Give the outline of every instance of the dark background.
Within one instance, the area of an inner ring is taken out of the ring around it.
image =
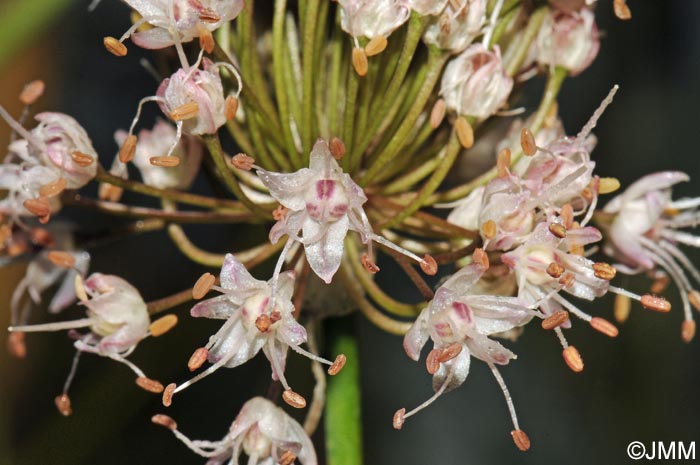
[[[680,339],[681,305],[672,288],[668,293],[676,310],[665,316],[634,307],[617,340],[610,340],[579,323],[567,335],[584,356],[585,372],[575,375],[564,365],[556,338],[531,325],[516,343],[506,343],[520,358],[501,370],[513,396],[523,429],[528,432],[533,444],[529,453],[519,453],[509,438],[511,426],[503,396],[486,366],[475,359],[466,383],[408,422],[400,433],[391,428],[391,418],[397,407],[413,408],[433,393],[423,363],[414,363],[404,355],[400,338],[386,335],[359,318],[355,319],[361,340],[365,456],[367,464],[458,464],[627,463],[626,448],[629,441],[691,441],[700,439],[699,340],[684,345]],[[567,132],[575,134],[615,82],[622,88],[595,130],[600,142],[593,155],[601,176],[617,176],[623,185],[656,170],[681,169],[700,176],[698,117],[700,105],[700,41],[697,31],[700,3],[689,0],[646,2],[630,0],[634,20],[624,23],[613,18],[611,1],[600,2],[596,12],[603,35],[600,55],[585,73],[566,82],[558,102]],[[0,464],[198,464],[207,461],[190,452],[163,429],[151,425],[149,416],[164,410],[157,398],[134,387],[132,373],[125,367],[88,354],[83,357],[71,393],[74,415],[63,419],[52,405],[71,364],[73,348],[63,333],[28,336],[28,359],[19,362],[0,352]],[[0,90],[0,104],[9,105],[21,87],[11,75],[27,75],[24,81],[43,76],[51,86],[43,106],[71,114],[84,126],[107,161],[117,149],[112,140],[113,130],[128,126],[140,97],[154,93],[157,84],[138,64],[138,57],[147,55],[131,45],[128,57],[119,60],[103,51],[101,40],[104,35],[119,36],[128,26],[128,11],[122,4],[107,0],[91,15],[81,1],[0,69],[2,79],[9,79]],[[240,368],[222,371],[177,397],[168,413],[178,421],[181,430],[196,439],[221,439],[243,402],[254,395],[265,395],[269,381],[268,363],[260,356]],[[151,233],[95,248],[92,270],[126,275],[148,301],[190,286],[202,270],[181,257],[163,234]],[[166,381],[187,379],[186,360],[218,327],[218,322],[190,319],[182,308],[180,326],[161,339],[144,341],[131,358],[151,376]],[[204,238],[221,252],[241,248],[248,239],[231,227],[190,228],[196,240]],[[307,364],[292,353],[290,360],[291,383],[301,392],[309,392]],[[612,319],[611,299],[583,305],[591,313]],[[642,293],[647,284],[643,278],[620,278],[617,284]],[[677,196],[698,194],[697,184],[692,182],[676,189]],[[85,220],[97,230],[113,223],[89,214]],[[78,317],[81,312],[73,310],[65,317]]]

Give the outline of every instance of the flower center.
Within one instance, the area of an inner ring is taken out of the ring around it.
[[[245,454],[249,456],[255,456],[259,459],[263,459],[269,457],[271,454],[271,450],[272,444],[269,438],[261,432],[256,422],[247,432],[242,443]]]
[[[539,247],[531,247],[526,256],[527,264],[525,270],[524,270],[527,281],[535,285],[542,285],[550,283],[553,278],[545,270],[550,263],[558,261],[555,253],[551,248],[540,246]]]
[[[306,213],[313,219],[320,222],[333,222],[338,220],[346,214],[348,209],[348,198],[344,187],[339,183],[330,179],[323,179],[315,182],[308,190],[306,194]]]
[[[246,300],[241,307],[242,322],[247,331],[256,328],[256,322],[261,315],[266,315],[270,316],[275,311],[279,312],[279,308],[277,304],[275,304],[274,308],[268,308],[270,298],[267,293],[262,292],[254,295]],[[279,320],[275,319],[271,323],[269,327],[270,330],[275,329],[279,324]]]

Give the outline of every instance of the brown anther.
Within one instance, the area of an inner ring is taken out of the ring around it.
[[[431,127],[435,129],[439,127],[444,119],[446,111],[446,105],[444,99],[440,98],[435,103],[432,108],[429,120]]]
[[[631,299],[627,296],[618,294],[615,296],[614,307],[613,312],[615,320],[619,323],[624,323],[627,319],[629,315],[631,308]]]
[[[614,12],[616,17],[621,20],[627,20],[631,19],[631,12],[627,4],[626,5],[626,0],[613,0],[613,6]]]
[[[136,145],[138,140],[136,135],[129,134],[121,145],[118,156],[120,161],[123,163],[127,163],[134,159],[136,149]]]
[[[209,353],[208,349],[204,347],[200,347],[194,351],[190,358],[189,358],[187,366],[190,372],[192,372],[198,369],[205,363],[208,358]]]
[[[372,274],[376,274],[380,269],[376,264],[369,256],[367,253],[363,253],[361,257],[361,261],[362,265],[366,271]]]
[[[669,312],[671,309],[671,304],[665,298],[646,294],[641,297],[640,302],[644,308],[655,311],[665,313]]]
[[[575,276],[571,273],[564,273],[558,282],[562,285],[566,287],[572,287],[575,282]]]
[[[276,310],[270,313],[270,320],[272,324],[276,323],[277,321],[281,320],[282,317],[280,312]]]
[[[442,350],[438,357],[438,362],[443,363],[447,362],[458,356],[461,352],[463,348],[461,343],[454,342]]]
[[[48,224],[48,223],[50,220],[51,215],[49,214],[46,215],[38,217],[38,222],[41,224]]]
[[[386,38],[382,36],[375,36],[368,42],[364,48],[365,54],[369,57],[377,55],[386,49],[388,42]]]
[[[574,242],[572,242],[568,244],[569,253],[573,255],[584,256],[585,252],[584,246],[581,244]]]
[[[152,423],[165,427],[171,430],[177,430],[177,423],[170,417],[166,415],[162,414],[157,414],[151,417]]]
[[[11,332],[8,337],[7,343],[7,347],[10,354],[17,358],[22,359],[26,357],[25,332]]]
[[[262,333],[264,333],[268,331],[271,325],[272,324],[271,319],[267,314],[262,314],[256,318],[255,323],[256,328]]]
[[[25,105],[30,105],[36,102],[43,94],[45,90],[45,83],[41,80],[34,80],[27,84],[20,93],[19,98],[20,102]]]
[[[581,192],[581,196],[588,202],[590,202],[593,198],[593,193],[590,187],[585,187]]]
[[[503,178],[507,177],[509,173],[509,169],[511,162],[511,151],[507,148],[503,148],[499,153],[497,157],[497,174],[499,178]]]
[[[88,301],[88,296],[84,286],[83,280],[81,274],[76,274],[74,281],[74,290],[77,298],[83,303]]]
[[[474,133],[473,129],[471,125],[465,117],[459,116],[455,122],[454,129],[459,142],[462,146],[467,149],[471,148],[474,144]]]
[[[227,120],[231,120],[235,119],[238,110],[239,104],[239,99],[232,95],[228,95],[225,100],[225,115]]]
[[[590,322],[590,326],[597,331],[609,337],[614,338],[618,336],[619,332],[617,327],[607,320],[599,317],[593,317]]]
[[[52,182],[45,185],[41,187],[38,194],[42,197],[49,198],[57,196],[65,190],[67,183],[65,178],[61,177]]]
[[[523,452],[528,451],[531,445],[530,440],[527,434],[523,430],[517,429],[519,430],[513,430],[511,433],[512,438],[516,446],[519,450]]]
[[[332,376],[337,375],[343,368],[347,360],[346,355],[342,354],[338,354],[332,365],[328,368],[327,373]]]
[[[47,257],[53,264],[59,267],[69,269],[74,267],[75,263],[75,257],[71,254],[67,252],[63,251],[51,250],[53,251],[48,252]]]
[[[199,107],[197,102],[191,101],[180,106],[171,111],[170,114],[171,119],[175,121],[187,120],[198,116],[199,111]]]
[[[394,413],[392,424],[395,430],[401,430],[405,420],[404,417],[406,410],[405,408],[401,408]]]
[[[216,11],[210,8],[202,8],[199,12],[199,18],[202,22],[211,23],[215,23],[220,22],[221,18]]]
[[[70,416],[72,413],[71,402],[69,397],[66,393],[58,396],[54,400],[55,404],[59,412],[64,416]]]
[[[611,265],[607,263],[603,262],[593,263],[592,267],[594,271],[594,275],[599,278],[609,281],[615,277],[616,273],[616,269]]]
[[[95,161],[94,157],[79,151],[73,151],[71,154],[71,158],[78,166],[85,167],[90,166]]]
[[[563,310],[559,310],[543,320],[541,324],[542,328],[546,330],[551,330],[558,327],[564,323],[569,320],[569,313]]]
[[[138,377],[135,381],[138,386],[146,391],[158,394],[162,393],[164,391],[164,387],[161,383],[156,380],[151,379],[146,377]]]
[[[568,203],[562,207],[559,215],[562,221],[562,224],[567,230],[573,228],[573,220],[574,216],[573,211],[573,207]]]
[[[484,250],[480,248],[476,248],[472,255],[472,262],[477,264],[484,269],[488,269],[490,265],[488,256]]]
[[[547,267],[546,269],[546,273],[553,278],[558,279],[560,278],[565,271],[565,268],[561,265],[555,262],[551,262]]]
[[[255,159],[243,153],[238,153],[231,158],[231,164],[238,169],[244,170],[246,171],[250,171],[255,163]]]
[[[290,450],[286,450],[280,457],[278,461],[279,465],[291,465],[296,459],[297,458],[295,454],[293,454]]]
[[[272,213],[273,218],[277,221],[283,220],[289,210],[285,207],[281,205],[280,205],[274,209]]]
[[[660,294],[664,292],[667,288],[670,283],[670,279],[668,275],[664,273],[657,276],[650,286],[650,293],[655,294]]]
[[[436,260],[429,254],[425,254],[422,261],[419,264],[422,271],[427,275],[432,276],[437,273],[438,267]]]
[[[54,240],[53,236],[47,229],[39,227],[35,227],[30,232],[31,242],[37,245],[45,247],[49,247],[54,244]],[[8,225],[3,225],[0,229],[7,228],[11,233],[11,229]]]
[[[492,220],[488,220],[482,225],[481,229],[481,233],[484,239],[489,240],[493,239],[497,234],[497,227],[496,223]]]
[[[170,331],[173,327],[177,325],[178,321],[178,317],[174,314],[168,314],[151,323],[148,327],[152,337],[158,337]]]
[[[345,144],[341,139],[337,137],[332,137],[329,143],[329,149],[333,158],[337,160],[341,160],[345,154],[346,150]]]
[[[536,154],[537,148],[534,136],[530,130],[524,127],[521,131],[520,141],[523,152],[526,156],[532,156]]]
[[[211,31],[205,27],[200,24],[199,23],[197,28],[199,33],[199,44],[201,49],[208,53],[212,53],[215,47],[215,42]]]
[[[300,409],[306,407],[306,401],[304,397],[290,389],[284,391],[282,396],[284,401],[289,405],[295,408]]]
[[[353,67],[358,75],[362,77],[366,76],[368,69],[368,62],[366,53],[364,49],[355,47],[352,51],[352,63]]]
[[[26,210],[35,215],[39,217],[44,217],[50,214],[50,205],[47,199],[43,197],[38,198],[25,200],[23,204]]]
[[[172,402],[172,398],[177,387],[178,386],[174,383],[169,383],[165,388],[163,392],[162,398],[162,402],[165,407],[167,407],[171,406]]]
[[[198,300],[202,298],[210,291],[216,280],[216,277],[212,274],[207,272],[207,273],[202,274],[193,287],[192,291],[192,295],[195,300]]]
[[[106,36],[108,37],[104,37],[103,42],[104,46],[109,52],[118,57],[126,56],[128,51],[126,46],[121,42],[115,38],[110,36]]]
[[[151,165],[161,167],[175,167],[179,166],[181,161],[179,157],[175,156],[156,156],[150,158],[149,161]]]
[[[584,365],[583,361],[577,349],[573,346],[569,346],[565,349],[564,349],[562,354],[565,362],[571,370],[577,373],[583,371]]]
[[[438,359],[442,352],[440,349],[432,349],[428,354],[426,358],[426,366],[427,372],[431,375],[435,374],[439,370],[440,363]]]
[[[552,233],[555,237],[560,238],[564,238],[566,237],[567,229],[562,224],[558,223],[550,223],[549,227],[548,228],[550,233]]]
[[[694,310],[700,311],[700,293],[696,290],[692,290],[688,292],[688,297],[690,304],[696,309]]]
[[[12,229],[9,225],[5,224],[1,225],[0,226],[0,250],[4,247],[4,243],[12,236]]]
[[[683,342],[687,343],[691,342],[695,335],[696,331],[696,324],[694,320],[683,320],[681,327],[681,338]]]
[[[620,183],[617,178],[609,177],[599,178],[598,194],[607,194],[612,193],[616,191],[620,188]]]

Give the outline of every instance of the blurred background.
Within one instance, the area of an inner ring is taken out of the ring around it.
[[[667,292],[676,310],[664,316],[634,307],[617,340],[610,340],[579,323],[567,335],[579,349],[587,366],[582,374],[572,373],[561,360],[561,349],[555,337],[531,325],[516,343],[506,343],[520,358],[501,370],[515,401],[520,421],[533,443],[531,451],[521,454],[510,441],[511,426],[503,396],[485,364],[474,362],[466,383],[408,422],[400,432],[392,429],[391,418],[397,407],[413,408],[433,393],[423,364],[410,361],[403,352],[400,338],[384,334],[359,317],[350,320],[360,334],[365,457],[367,464],[458,464],[627,463],[626,446],[631,441],[692,441],[700,439],[700,340],[684,345],[680,339],[681,311],[674,288]],[[698,111],[700,107],[700,37],[697,33],[700,2],[679,0],[658,2],[628,1],[634,16],[629,23],[613,18],[611,0],[600,0],[596,13],[603,36],[600,54],[592,66],[581,75],[566,82],[558,103],[567,132],[575,135],[614,83],[622,88],[595,130],[599,143],[593,154],[600,176],[617,176],[625,186],[640,176],[658,170],[683,169],[696,179],[700,174]],[[60,391],[74,355],[72,344],[63,332],[27,336],[28,358],[16,361],[0,349],[0,464],[199,464],[207,460],[187,451],[168,431],[150,424],[150,416],[163,411],[159,398],[138,389],[128,368],[95,356],[83,355],[71,392],[74,414],[63,419],[52,402]],[[128,56],[119,60],[102,49],[102,36],[118,36],[129,27],[129,10],[120,1],[104,0],[94,13],[87,13],[88,1],[52,0],[2,0],[0,8],[0,68],[0,104],[16,116],[21,109],[16,98],[24,83],[39,77],[47,82],[47,92],[36,108],[70,113],[84,126],[107,165],[117,151],[112,133],[129,125],[140,98],[154,93],[157,84],[138,62],[149,54],[130,45]],[[104,241],[92,248],[92,270],[124,275],[151,301],[190,286],[204,270],[181,257],[163,233],[149,233],[114,242]],[[168,412],[191,438],[221,439],[245,399],[265,393],[269,384],[269,365],[261,356],[234,370],[224,370],[178,396]],[[131,358],[150,376],[166,382],[188,379],[185,361],[218,327],[218,322],[189,319],[186,308],[179,308],[180,324],[162,339],[144,341]],[[230,226],[188,228],[196,242],[204,240],[219,252],[242,249],[255,235],[266,234],[264,229],[241,232]],[[0,269],[0,327],[7,325],[9,314],[5,305],[26,264],[21,261]],[[104,217],[66,209],[66,217],[100,233],[119,223]],[[301,393],[311,391],[307,362],[293,355],[289,357],[291,381]],[[612,319],[612,300],[583,305],[591,313]],[[649,283],[643,278],[621,278],[616,284],[643,293]],[[700,195],[700,184],[694,182],[678,187],[676,196]],[[33,321],[54,321],[41,308],[35,312]],[[10,132],[0,123],[0,146],[6,146]],[[74,307],[58,318],[78,318],[82,312]],[[152,123],[156,110],[151,107],[143,126]],[[322,430],[314,435],[322,457]],[[542,86],[536,82],[530,86],[535,96]],[[262,266],[255,274],[262,277],[270,271]],[[0,332],[0,348],[5,348],[6,335]],[[391,281],[391,273],[380,273],[380,279]],[[700,256],[691,250],[689,255],[695,263]],[[144,201],[127,195],[125,201]]]

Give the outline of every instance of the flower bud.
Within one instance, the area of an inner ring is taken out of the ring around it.
[[[355,38],[362,37],[373,38],[379,36],[387,37],[395,30],[407,21],[410,15],[410,7],[406,0],[339,0],[341,11],[341,26],[343,30]]]
[[[455,10],[452,3],[448,4],[441,15],[433,19],[424,34],[423,39],[426,44],[437,46],[442,49],[457,53],[465,50],[480,33],[486,18],[486,0],[463,1],[459,10]]]
[[[551,66],[560,66],[569,70],[572,75],[578,74],[590,65],[596,56],[600,46],[598,29],[595,23],[594,15],[589,9],[583,9],[578,12],[569,12],[553,10],[547,14],[536,40],[536,59],[539,63]]]

